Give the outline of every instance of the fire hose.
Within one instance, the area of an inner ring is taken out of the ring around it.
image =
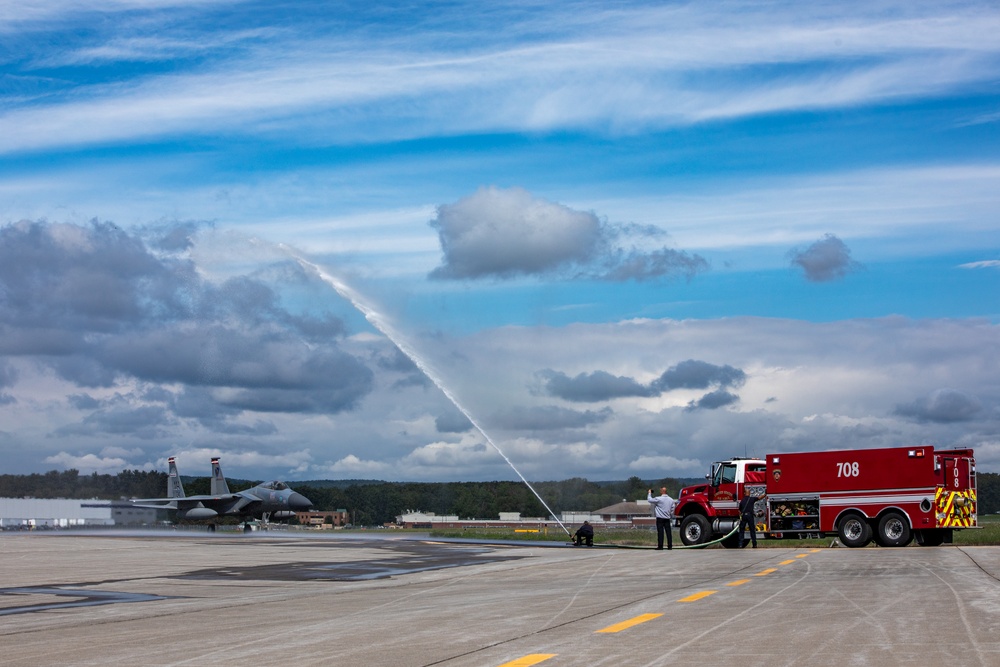
[[[736,534],[739,529],[739,522],[736,522],[734,528],[727,534],[715,540],[703,543],[675,547],[679,549],[698,549],[708,547],[722,542]]]
[[[718,544],[728,539],[737,533],[739,529],[739,523],[737,522],[729,533],[715,540],[703,543],[671,547],[674,549],[699,549],[704,548]],[[628,549],[654,549],[649,546],[631,545],[595,544],[594,547],[603,548]]]

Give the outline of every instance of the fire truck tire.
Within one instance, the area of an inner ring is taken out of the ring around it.
[[[854,514],[849,514],[841,519],[838,526],[838,535],[841,543],[848,547],[854,548],[863,547],[869,544],[872,538],[872,528],[862,515]]]
[[[887,547],[899,547],[906,546],[911,541],[913,536],[907,518],[898,512],[891,511],[886,513],[879,519],[875,539],[880,546]]]
[[[681,540],[685,546],[701,544],[711,539],[711,526],[709,520],[705,517],[699,514],[692,514],[687,516],[682,520],[680,528],[680,534]]]
[[[914,531],[915,540],[919,546],[938,546],[945,542],[945,533],[943,530],[931,529]]]

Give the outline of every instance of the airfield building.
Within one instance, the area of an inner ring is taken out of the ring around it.
[[[518,512],[502,512],[497,519],[460,519],[456,516],[446,516],[423,512],[408,510],[395,518],[395,526],[409,528],[468,528],[472,527],[539,528],[557,525],[555,521],[540,517],[522,517]],[[565,525],[574,525],[589,521],[592,525],[610,528],[646,527],[655,525],[651,507],[645,499],[633,501],[626,501],[592,511],[565,511],[560,514],[560,521]]]
[[[156,523],[156,510],[134,507],[130,505],[111,501],[59,499],[13,498],[0,498],[0,526],[5,530],[38,530],[68,528],[150,525]]]

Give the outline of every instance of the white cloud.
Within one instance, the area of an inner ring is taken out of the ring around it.
[[[390,465],[385,462],[373,460],[363,460],[355,455],[351,454],[339,460],[328,466],[321,467],[322,470],[337,475],[352,474],[365,474],[363,475],[381,474],[391,469]]]
[[[738,11],[728,5],[662,9],[642,6],[588,14],[566,22],[562,8],[533,19],[550,29],[527,36],[512,17],[506,31],[466,21],[462,40],[451,33],[445,41],[433,30],[402,39],[399,32],[351,34],[349,25],[334,43],[308,35],[312,26],[275,34],[236,58],[226,50],[229,40],[212,35],[219,47],[217,71],[210,57],[203,69],[78,88],[70,101],[7,111],[0,120],[8,130],[0,140],[0,152],[134,140],[189,132],[247,132],[261,134],[311,127],[328,142],[385,140],[470,133],[598,128],[634,132],[713,119],[795,110],[850,107],[988,86],[998,75],[996,33],[1000,27],[1000,15],[987,5],[965,12],[900,6],[898,18],[888,19],[861,6],[845,5],[841,14],[778,6]],[[127,45],[135,36],[108,41]],[[118,46],[120,56],[133,53]]]
[[[683,459],[671,456],[640,456],[628,464],[628,469],[635,471],[643,476],[647,475],[652,471],[662,471],[661,477],[681,477],[698,476],[706,471],[705,463],[697,459]]]
[[[902,318],[816,323],[757,318],[738,318],[712,321],[641,320],[611,324],[580,324],[564,327],[505,327],[462,337],[420,338],[420,352],[440,369],[445,383],[465,404],[515,466],[532,481],[582,476],[592,479],[701,475],[711,461],[734,455],[761,455],[771,452],[905,445],[913,442],[978,447],[980,470],[1000,470],[995,434],[1000,425],[1000,397],[995,388],[998,326],[979,320],[907,320]],[[88,455],[85,443],[74,454],[64,448],[44,455],[46,465],[114,473],[129,467],[164,467],[166,455],[177,455],[183,474],[207,475],[209,458],[221,454],[227,476],[258,479],[270,477],[364,477],[401,480],[450,480],[517,479],[501,457],[473,430],[445,440],[433,429],[434,417],[445,412],[444,398],[431,389],[410,386],[401,394],[382,385],[357,411],[326,417],[281,417],[279,433],[246,444],[226,438],[219,446],[177,446],[184,433],[179,429],[162,442],[144,442],[142,447],[100,444]],[[547,430],[518,431],[517,421],[491,421],[500,407],[559,406],[558,399],[531,392],[531,380],[539,368],[563,369],[567,374],[609,368],[621,376],[653,378],[690,357],[705,359],[718,366],[729,365],[746,373],[739,404],[715,411],[686,411],[682,405],[650,408],[647,398],[617,399],[601,419],[567,422]],[[5,438],[0,443],[8,468],[17,468],[25,454]],[[19,406],[0,406],[0,415],[13,414]],[[50,405],[47,416],[58,423],[61,415]],[[281,447],[288,439],[304,444]]]
[[[61,452],[44,458],[44,464],[57,466],[64,469],[76,469],[85,474],[95,473],[102,474],[116,474],[125,469],[135,468],[126,459],[117,457],[105,457],[94,454],[87,454],[77,455],[66,452]]]

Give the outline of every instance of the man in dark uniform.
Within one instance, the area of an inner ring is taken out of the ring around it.
[[[585,540],[587,547],[592,547],[594,533],[593,528],[589,523],[589,521],[584,521],[583,525],[576,531],[574,541],[574,546],[582,546]]]
[[[766,495],[756,496],[748,494],[739,502],[740,521],[738,530],[739,540],[739,548],[745,548],[745,543],[743,533],[745,527],[749,527],[750,535],[753,549],[757,547],[754,508],[757,502],[763,499]]]

